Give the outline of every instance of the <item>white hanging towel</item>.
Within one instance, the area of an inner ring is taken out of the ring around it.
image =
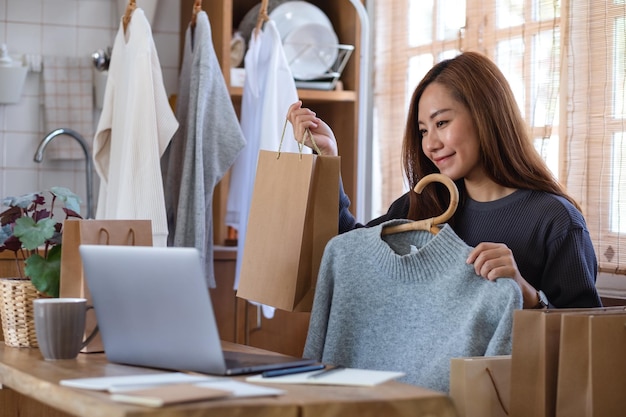
[[[169,104],[162,77],[161,68],[152,36],[151,27],[141,8],[137,8],[133,13],[125,34],[121,23],[114,43],[102,111],[94,140],[94,158],[95,168],[101,180],[96,215],[96,219],[150,219],[152,224],[154,246],[166,246],[168,232],[161,170],[160,158],[178,127],[178,123]]]
[[[237,289],[238,285],[247,227],[247,223],[255,176],[259,150],[278,151],[282,131],[289,106],[298,100],[298,95],[294,80],[284,52],[280,36],[273,21],[268,19],[259,35],[251,35],[250,45],[245,57],[246,74],[243,91],[241,114],[241,125],[247,144],[232,166],[227,207],[226,224],[238,230],[238,252],[234,288]],[[298,152],[298,144],[294,139],[292,129],[287,127],[281,150],[285,152]],[[304,152],[311,152],[306,147]]]
[[[210,22],[205,11],[197,13],[193,37],[190,26],[186,31],[177,102],[176,115],[181,124],[162,159],[165,197],[169,229],[168,246],[196,247],[204,260],[208,287],[215,287],[213,260],[213,213],[212,204],[214,188],[230,167],[246,143],[212,43]]]

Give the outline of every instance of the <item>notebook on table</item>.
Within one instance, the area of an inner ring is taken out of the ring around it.
[[[266,355],[243,352],[223,351],[199,252],[195,248],[99,245],[80,245],[79,249],[107,359],[112,362],[171,370],[192,371],[215,375],[238,375],[311,364],[317,361],[281,355]]]

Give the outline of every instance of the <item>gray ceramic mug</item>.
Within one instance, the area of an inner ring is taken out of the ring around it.
[[[87,311],[93,307],[87,305],[87,300],[83,298],[42,298],[33,301],[36,336],[40,351],[46,360],[75,359],[81,349],[89,343],[97,333],[97,327],[87,339],[83,340],[85,330],[86,316]]]

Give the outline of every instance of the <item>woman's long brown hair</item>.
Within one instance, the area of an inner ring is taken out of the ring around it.
[[[480,160],[488,176],[496,183],[506,187],[543,191],[564,197],[580,210],[579,206],[554,177],[542,158],[535,149],[508,82],[496,65],[484,55],[474,52],[465,52],[452,59],[439,62],[426,74],[413,93],[408,114],[403,145],[403,165],[411,190],[423,176],[439,171],[422,151],[422,139],[418,125],[418,105],[424,91],[428,85],[435,82],[445,87],[456,100],[467,108],[474,123],[480,146]],[[417,220],[436,216],[444,212],[450,202],[447,189],[438,185],[426,187],[419,196],[412,192],[408,219]],[[459,179],[457,184],[463,198],[463,180]]]

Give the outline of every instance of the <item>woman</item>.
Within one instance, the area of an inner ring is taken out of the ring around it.
[[[523,294],[524,308],[567,307],[594,307],[602,305],[596,289],[597,260],[584,219],[577,204],[553,177],[532,143],[508,82],[494,63],[480,53],[466,52],[452,59],[438,63],[425,76],[413,93],[408,114],[403,146],[403,166],[411,189],[426,175],[439,172],[452,178],[459,188],[460,203],[449,223],[461,239],[474,248],[467,260],[479,275],[491,281],[501,277],[511,277],[517,282]],[[430,185],[420,194],[410,191],[394,202],[386,214],[369,222],[366,226],[373,226],[391,219],[423,219],[437,216],[444,212],[450,202],[447,188]],[[337,155],[337,147],[332,129],[298,101],[289,108],[288,118],[293,126],[296,138],[302,138],[306,128],[310,130],[322,154]],[[341,190],[339,232],[345,232],[359,226],[348,210],[350,200]]]

